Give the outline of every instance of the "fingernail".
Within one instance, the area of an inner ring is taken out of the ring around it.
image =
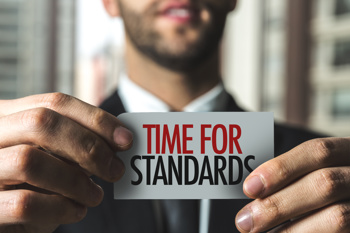
[[[260,176],[254,176],[250,178],[244,183],[244,188],[247,193],[254,197],[260,197],[260,196],[263,192],[265,188],[265,186]]]
[[[113,158],[111,162],[110,168],[110,172],[112,180],[117,180],[121,178],[124,174],[125,170],[125,167],[123,163],[120,159],[116,158]]]
[[[76,215],[77,213],[77,218],[80,219],[82,219],[86,216],[87,212],[87,208],[83,206],[79,205],[78,204]]]
[[[253,228],[252,212],[247,209],[243,209],[243,210],[239,212],[236,219],[236,223],[239,228],[245,231],[250,232]]]
[[[93,184],[91,190],[92,190],[91,193],[91,201],[95,203],[93,204],[99,204],[101,202],[103,195],[103,190],[99,185],[95,184]]]
[[[132,141],[133,140],[133,136],[132,132],[127,129],[123,127],[117,127],[114,132],[113,138],[114,136],[114,142],[119,146],[125,146],[129,145]]]

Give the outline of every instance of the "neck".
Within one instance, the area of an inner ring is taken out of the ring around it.
[[[219,61],[219,56],[217,52],[205,62],[192,70],[187,72],[176,72],[160,66],[142,54],[127,40],[126,47],[126,56],[128,76],[134,82],[143,88],[156,96],[169,105],[172,109],[180,111],[193,100],[207,92],[220,82]]]

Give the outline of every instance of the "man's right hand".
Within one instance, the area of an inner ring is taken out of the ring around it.
[[[0,232],[43,233],[53,232],[61,224],[66,224],[80,221],[86,215],[87,207],[97,206],[103,199],[103,190],[88,177],[91,175],[95,175],[109,182],[114,182],[121,178],[124,172],[124,164],[115,156],[115,152],[130,149],[132,142],[132,135],[122,124],[118,119],[102,110],[92,106],[72,97],[58,93],[32,96],[14,100],[0,100]]]

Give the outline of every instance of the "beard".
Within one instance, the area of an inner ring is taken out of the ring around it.
[[[211,18],[206,23],[197,20],[189,25],[180,25],[175,28],[173,34],[177,38],[171,41],[167,40],[162,33],[158,31],[153,27],[152,21],[157,15],[158,6],[159,2],[154,3],[147,8],[144,12],[140,13],[135,12],[119,1],[120,12],[124,22],[126,33],[134,47],[140,52],[160,66],[173,71],[185,73],[195,69],[206,61],[216,53],[218,49],[223,33],[225,25],[227,13],[227,7],[216,7],[212,4],[208,3],[201,3],[198,8],[207,10]],[[198,34],[195,40],[189,40],[186,36],[189,30],[195,30]]]

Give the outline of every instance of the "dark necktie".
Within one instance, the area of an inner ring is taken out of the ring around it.
[[[163,215],[162,218],[164,222],[165,233],[199,233],[199,200],[160,200]]]

